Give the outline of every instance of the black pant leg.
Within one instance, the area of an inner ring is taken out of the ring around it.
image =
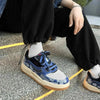
[[[54,27],[53,34],[51,35],[62,37],[67,37],[67,35],[69,31],[69,26],[68,28],[69,23],[69,19],[70,9],[66,8],[55,8],[54,11]]]
[[[0,31],[14,32],[14,33],[18,32],[16,33],[22,32],[21,27],[21,11],[20,7],[21,9],[22,0],[7,0],[7,3],[5,8],[3,14],[0,19]]]
[[[25,44],[32,44],[36,42],[46,42],[48,39],[53,30],[54,18],[54,14],[53,9],[54,11],[53,4],[52,0],[23,0],[22,11],[22,27],[23,39]]]
[[[68,35],[68,38],[66,39],[68,48],[69,48],[75,59],[77,64],[85,70],[87,70],[91,69],[94,65],[99,64],[100,64],[100,51],[96,40],[92,30],[85,16],[84,17],[85,21],[84,22],[84,26],[81,30],[77,35],[73,35],[74,25],[70,30],[70,31]]]
[[[81,30],[77,35],[74,35],[74,25],[70,28],[68,27],[69,23],[69,18],[70,10],[66,8],[61,8],[63,9],[55,9],[55,17],[54,32],[53,34],[57,36],[64,37],[66,37],[67,45],[75,59],[77,64],[79,64],[77,65],[85,70],[88,70],[94,66],[94,65],[99,64],[100,64],[100,51],[96,40],[93,34],[93,31],[92,31],[90,26],[85,16],[84,17],[85,21],[84,22],[84,26]]]

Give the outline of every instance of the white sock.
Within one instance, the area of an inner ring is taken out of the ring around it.
[[[28,57],[30,58],[37,55],[41,52],[43,51],[42,43],[41,42],[37,42],[37,43],[31,45],[30,49],[29,47],[29,52]]]
[[[100,76],[100,65],[98,64],[96,65],[91,69],[90,70],[91,75],[95,78],[99,78]]]

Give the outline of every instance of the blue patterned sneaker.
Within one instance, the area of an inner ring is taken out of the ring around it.
[[[46,56],[51,54],[48,51],[42,52],[38,55],[31,58],[28,58],[28,50],[25,55],[25,58],[21,65],[21,70],[26,74],[32,78],[38,83],[44,87],[50,89],[58,90],[62,90],[67,89],[70,85],[70,83],[68,77],[66,77],[66,75],[57,68],[56,63],[55,65],[52,61],[51,63],[51,60]]]
[[[100,78],[96,79],[94,79],[90,73],[89,71],[88,74],[86,78],[84,79],[83,86],[87,89],[94,92],[100,93]]]

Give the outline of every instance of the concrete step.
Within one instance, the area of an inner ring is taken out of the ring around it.
[[[48,90],[39,85],[33,80],[29,77],[23,73],[21,72],[20,67],[18,64],[18,62],[20,58],[21,50],[24,47],[20,46],[18,47],[16,47],[3,50],[0,50],[0,99],[3,100],[32,100],[37,97],[47,92],[48,92]],[[49,50],[51,52],[51,56],[50,57],[59,67],[68,77],[72,76],[73,74],[79,71],[79,69],[77,65],[75,64],[74,59],[70,52],[66,46],[65,38],[57,38],[57,40],[52,42],[49,42],[44,45],[44,49],[47,50]],[[69,89],[67,90],[61,91],[57,91],[52,94],[44,99],[42,100],[100,100],[100,94],[94,93],[87,90],[83,88],[82,84],[83,80],[86,75],[86,72],[84,72],[72,80],[71,81],[71,85]],[[10,34],[7,36],[6,37],[6,33],[5,33],[4,37],[2,33],[0,41],[1,45],[10,44],[18,42],[22,42],[22,39],[20,34]],[[96,29],[94,29],[95,34],[99,45],[100,47],[100,30]],[[12,40],[13,39],[15,40]]]

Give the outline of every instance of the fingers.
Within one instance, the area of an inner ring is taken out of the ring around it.
[[[75,22],[74,34],[75,35],[78,33],[79,29],[78,21],[76,19]]]
[[[70,28],[73,24],[73,19],[71,14],[69,17],[69,26]]]
[[[84,24],[84,19],[78,20],[79,19],[75,20],[75,24],[74,35],[76,35],[82,28]]]

